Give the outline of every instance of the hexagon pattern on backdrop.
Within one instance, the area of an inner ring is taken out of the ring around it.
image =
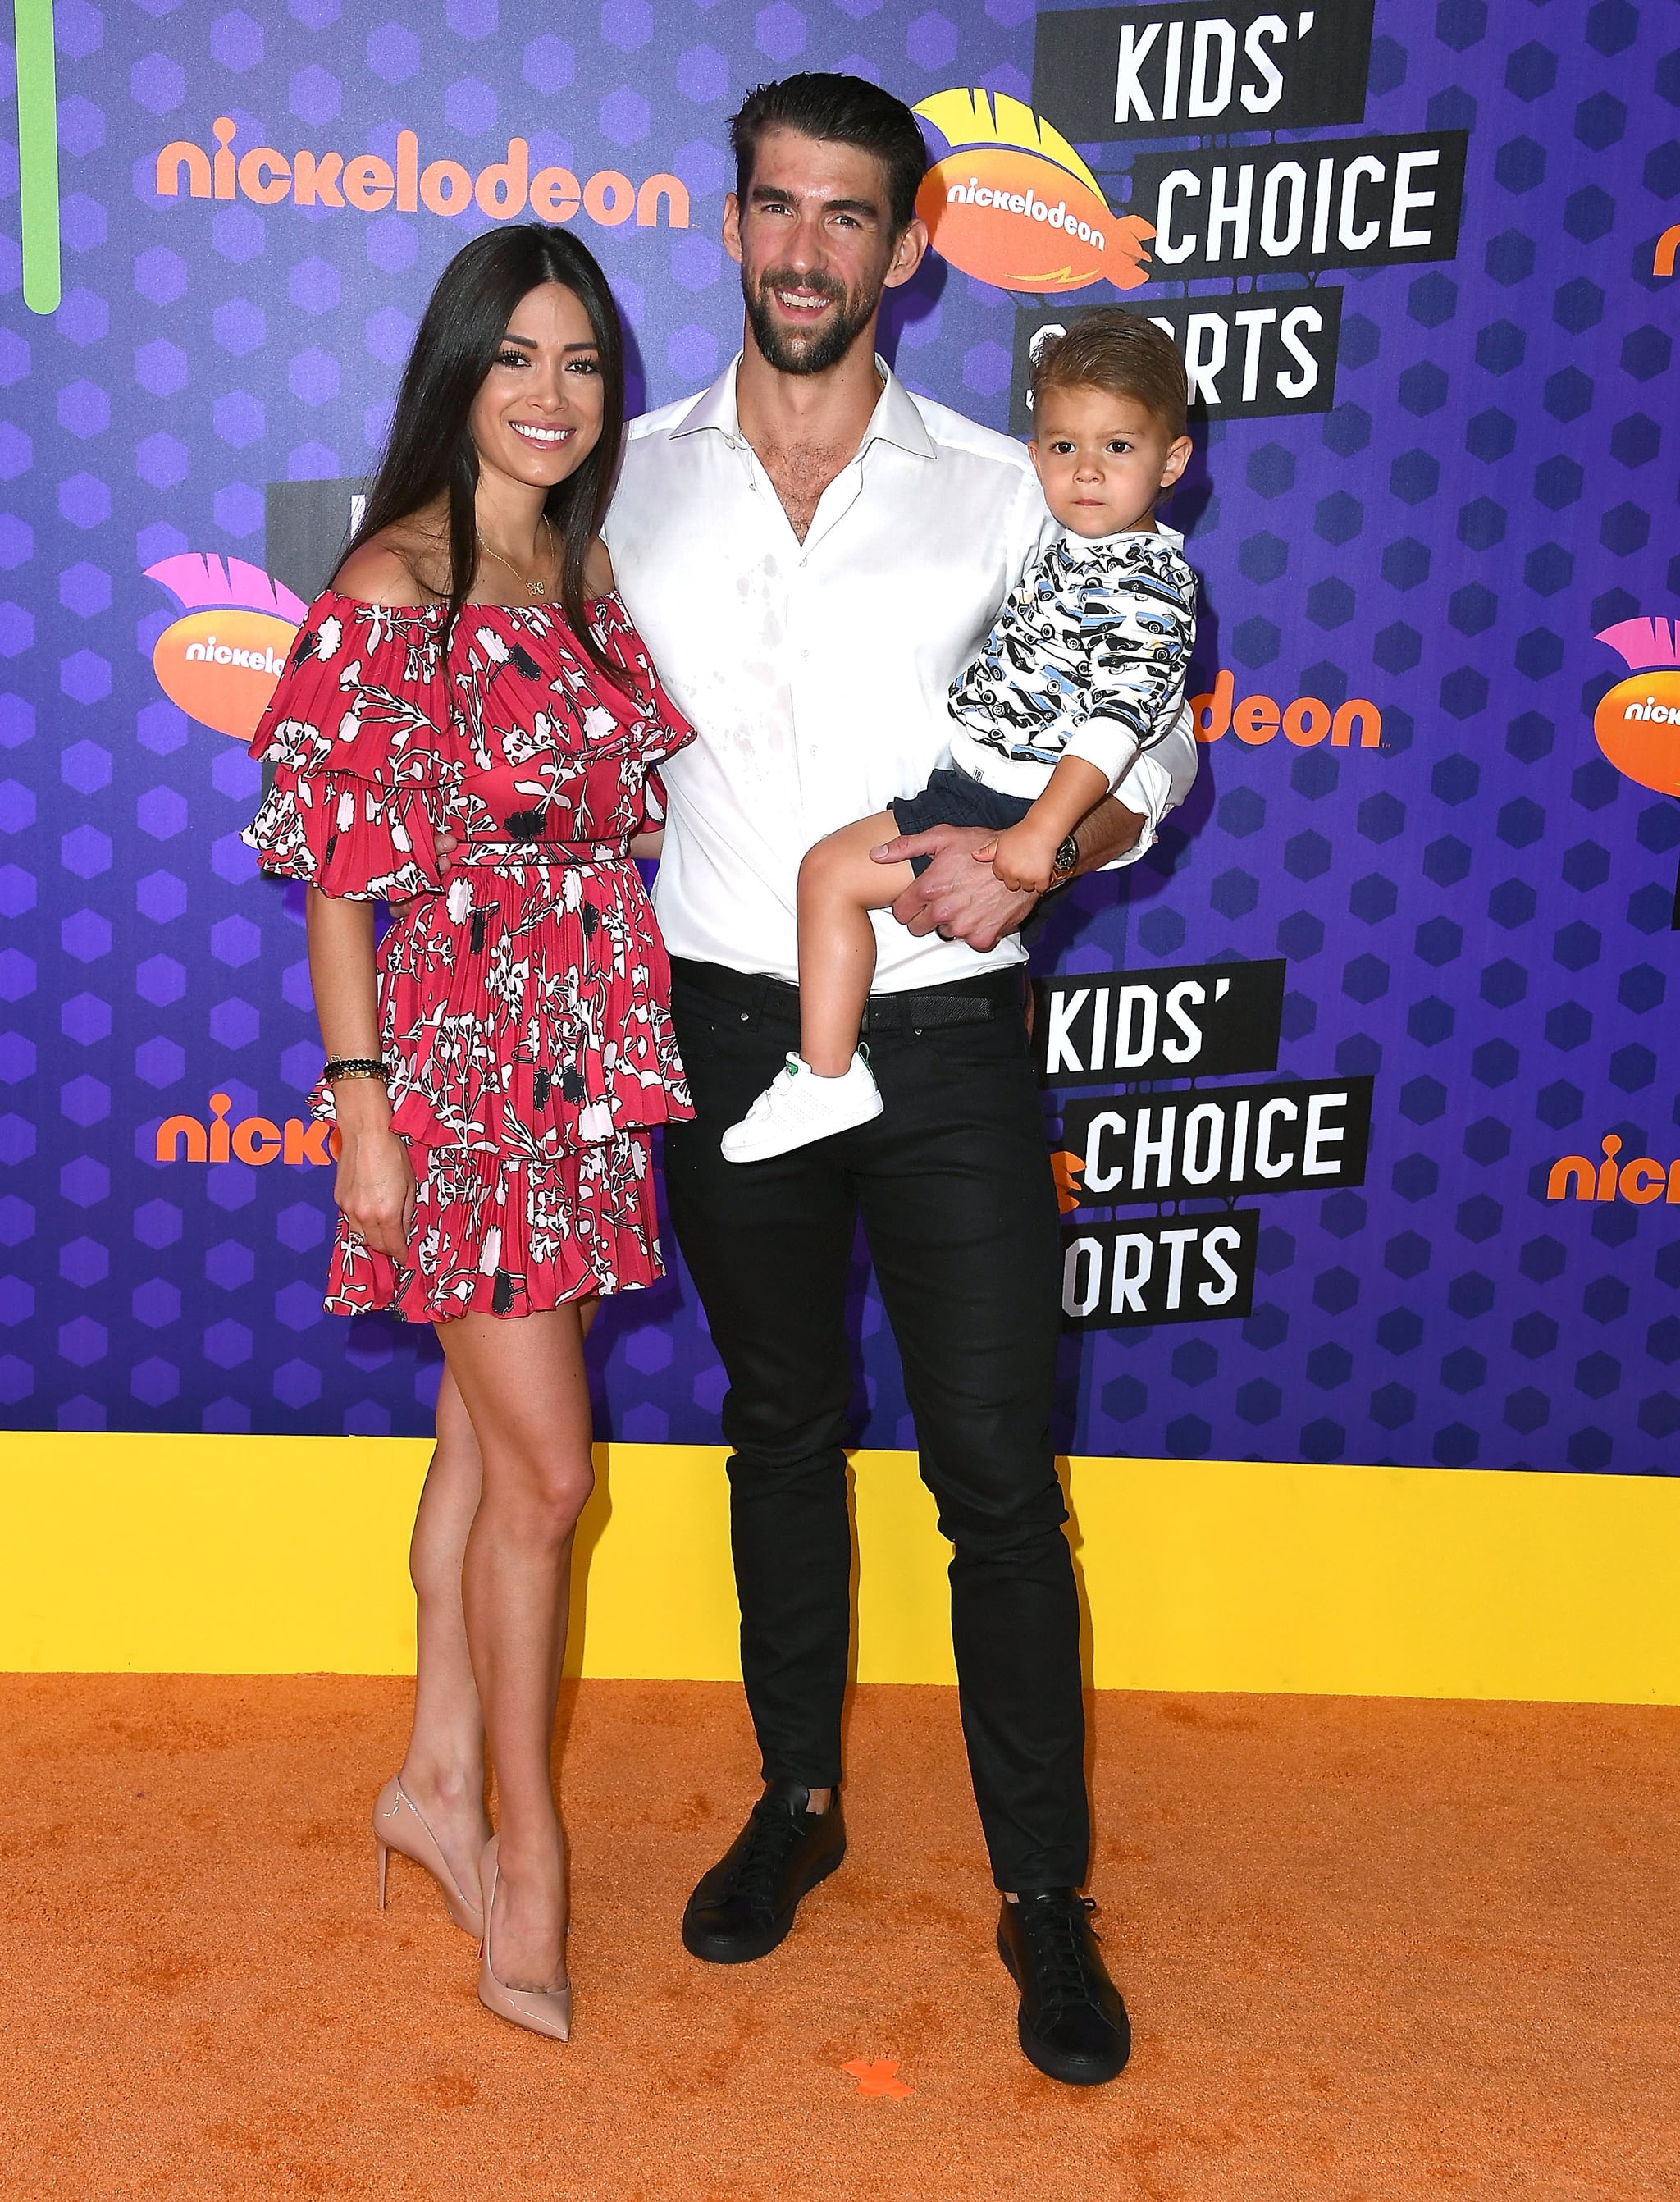
[[[1680,54],[1659,4],[1377,0],[1366,132],[1468,128],[1469,164],[1457,261],[1346,275],[1337,404],[1328,414],[1209,428],[1175,509],[1207,584],[1201,663],[1278,698],[1373,697],[1384,715],[1381,751],[1218,744],[1156,852],[1122,882],[1085,883],[1044,921],[1036,957],[1077,970],[1283,953],[1289,960],[1282,1071],[1376,1074],[1371,1166],[1365,1189],[1264,1201],[1255,1307],[1245,1322],[1069,1338],[1061,1438],[1072,1450],[1669,1473],[1680,1428],[1680,1224],[1666,1204],[1547,1203],[1549,1162],[1619,1134],[1625,1156],[1680,1154],[1668,1001],[1680,807],[1620,779],[1592,742],[1591,708],[1618,672],[1595,631],[1677,607],[1674,298],[1650,273],[1654,238],[1680,217]],[[690,228],[578,227],[603,257],[634,333],[636,395],[656,404],[709,380],[739,339],[737,277],[719,247],[728,115],[750,83],[799,67],[857,69],[913,100],[959,84],[1030,98],[1034,14],[1025,0],[819,0],[753,9],[713,0],[449,0],[424,38],[379,0],[297,0],[256,13],[201,0],[58,0],[64,299],[50,320],[24,311],[17,245],[1,241],[0,574],[0,1411],[21,1426],[398,1433],[426,1428],[438,1366],[431,1335],[320,1312],[331,1175],[306,1164],[157,1164],[153,1133],[166,1115],[294,1116],[318,1063],[297,892],[259,881],[237,832],[254,805],[257,768],[160,696],[149,654],[173,614],[142,568],[185,550],[263,562],[265,486],[366,471],[429,282],[479,220],[156,197],[156,150],[233,117],[238,142],[392,153],[399,128],[477,172],[524,134],[538,164],[680,176],[692,200]],[[627,1440],[714,1440],[723,1381],[681,1268],[664,1287],[608,1308],[596,1335],[602,1425]],[[937,266],[892,303],[887,344],[910,386],[1004,425],[1015,306],[1006,296]],[[913,1442],[891,1342],[861,1266],[860,1427],[872,1443]]]

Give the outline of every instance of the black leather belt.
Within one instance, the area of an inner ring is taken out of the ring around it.
[[[1020,969],[981,975],[925,992],[871,995],[866,1004],[861,1026],[865,1034],[969,1025],[1023,1014],[1024,990]],[[769,975],[743,974],[714,963],[672,958],[673,978],[693,990],[738,1007],[745,1017],[755,1012],[796,1025],[799,1015],[798,986]]]

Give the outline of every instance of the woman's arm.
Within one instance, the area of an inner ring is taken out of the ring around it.
[[[333,1085],[334,1109],[341,1141],[334,1198],[349,1222],[371,1247],[397,1260],[404,1259],[414,1218],[415,1185],[404,1145],[391,1129],[391,1104],[384,1080],[368,1077],[341,1080]],[[329,898],[311,887],[307,900],[307,934],[311,980],[322,1038],[328,1057],[376,1058],[379,1054],[372,903]]]

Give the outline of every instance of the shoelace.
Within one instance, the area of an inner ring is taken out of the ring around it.
[[[1034,1978],[1046,2008],[1056,2008],[1085,2002],[1100,2010],[1101,2005],[1091,1980],[1087,1941],[1081,1929],[1096,1906],[1092,1899],[1076,1896],[1069,1904],[1049,1906],[1017,1906],[1019,1921],[1032,1952]]]
[[[755,1807],[749,1821],[747,1846],[734,1877],[736,1892],[753,1904],[770,1905],[788,1855],[803,1832],[798,1817],[789,1812],[761,1805]]]

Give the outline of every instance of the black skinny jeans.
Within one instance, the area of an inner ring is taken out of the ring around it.
[[[874,998],[868,1042],[885,1112],[870,1124],[776,1159],[741,1166],[723,1161],[718,1143],[798,1045],[793,992],[702,964],[677,963],[674,1021],[698,1116],[665,1132],[665,1172],[671,1218],[731,1384],[723,1410],[746,1691],[768,1778],[825,1787],[841,1780],[841,1711],[850,1640],[850,1534],[843,1451],[854,1372],[843,1311],[848,1272],[860,1210],[917,1426],[921,1469],[951,1543],[952,1621],[963,1731],[995,1879],[1002,1889],[1084,1884],[1090,1854],[1077,1594],[1049,1429],[1059,1319],[1059,1216],[1013,974],[937,990],[989,996],[998,1010],[990,1022],[914,1031]]]

